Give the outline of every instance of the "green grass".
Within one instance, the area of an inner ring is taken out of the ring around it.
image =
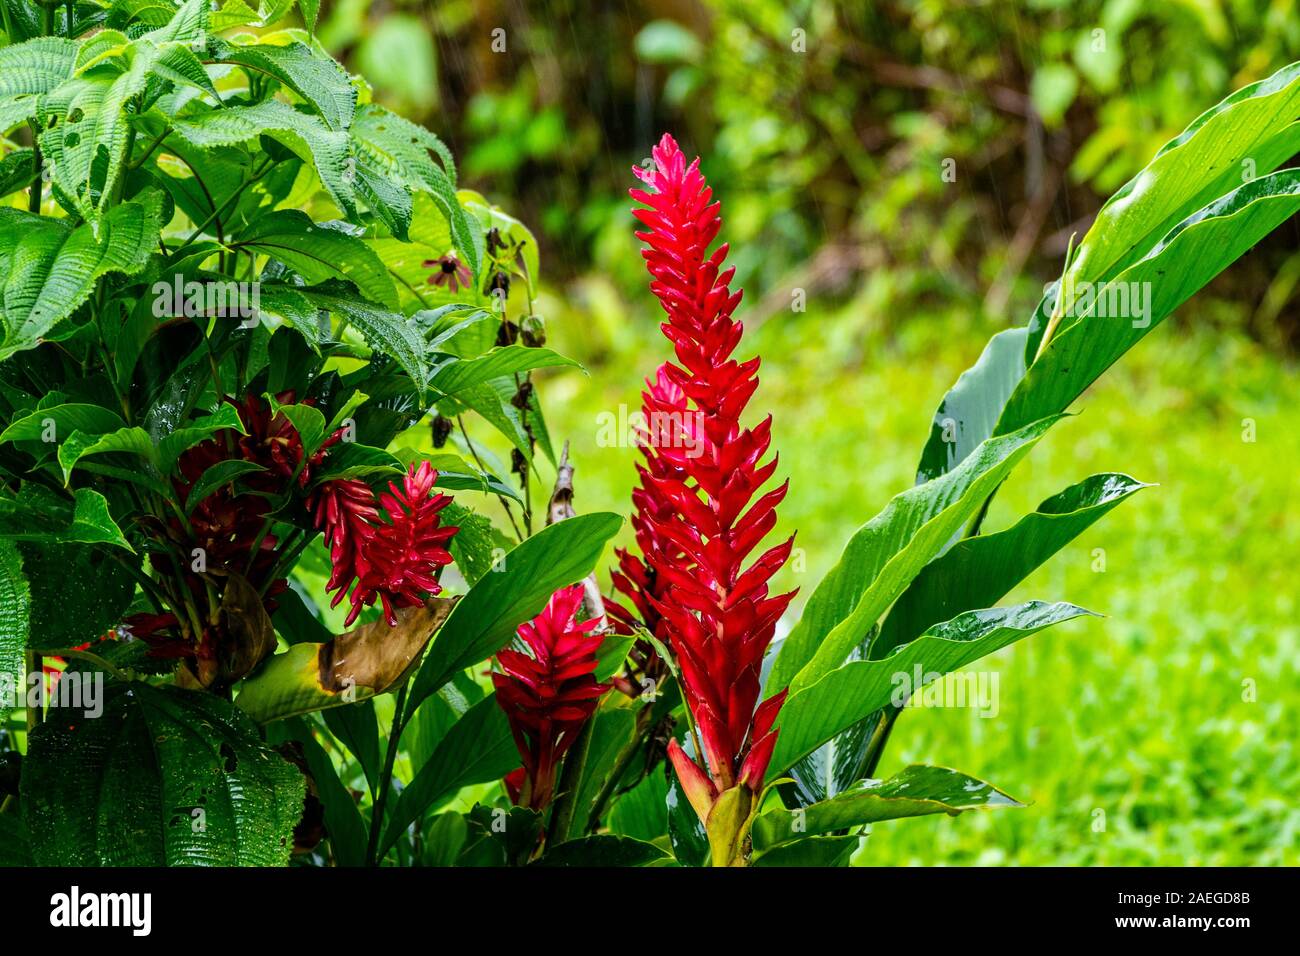
[[[904,713],[879,772],[887,775],[914,761],[948,765],[982,777],[1032,804],[1023,810],[894,822],[877,826],[861,859],[876,864],[1295,864],[1300,862],[1300,755],[1300,647],[1293,560],[1300,552],[1300,504],[1294,489],[1300,439],[1294,416],[1300,394],[1293,367],[1233,334],[1166,324],[1124,359],[1078,402],[1079,415],[1054,428],[998,495],[985,529],[1001,528],[1059,489],[1096,471],[1122,471],[1153,484],[1088,530],[1006,599],[1067,599],[1105,615],[1054,628],[974,665],[1000,674],[1000,712],[983,719],[973,709],[921,710]],[[741,353],[761,352],[765,360],[752,413],[774,412],[774,442],[792,486],[778,531],[798,529],[797,568],[782,573],[806,598],[854,529],[910,484],[932,411],[955,377],[974,360],[992,329],[949,317],[895,321],[892,340],[880,342],[853,307],[830,312],[812,303],[807,314],[776,319],[747,337]],[[550,301],[552,344],[588,362],[593,374],[552,376],[542,387],[554,438],[573,442],[579,510],[626,510],[636,452],[597,445],[597,414],[638,407],[639,382],[668,352],[647,311],[628,319],[598,286],[578,308]],[[1241,440],[1245,418],[1255,420],[1256,442]],[[1095,571],[1096,549],[1104,549],[1105,571]],[[1242,699],[1249,680],[1256,699]]]

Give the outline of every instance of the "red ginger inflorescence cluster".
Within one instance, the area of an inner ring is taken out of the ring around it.
[[[442,590],[436,576],[440,568],[453,562],[448,546],[458,527],[441,525],[439,512],[453,499],[443,494],[430,494],[438,474],[427,461],[412,467],[401,482],[391,481],[387,490],[377,495],[363,482],[356,479],[339,479],[323,483],[314,498],[315,524],[324,531],[333,569],[326,591],[336,591],[331,606],[337,606],[350,591],[350,610],[345,623],[349,627],[364,608],[380,600],[388,624],[397,625],[396,609],[421,605],[425,595],[435,596]]]
[[[742,362],[733,357],[743,326],[731,317],[742,295],[729,289],[735,269],[723,269],[727,245],[709,251],[721,228],[720,209],[695,160],[689,164],[671,136],[665,135],[653,152],[653,168],[634,170],[649,188],[629,190],[644,230],[635,233],[649,247],[642,251],[652,280],[650,286],[668,316],[661,328],[674,347],[676,361],[664,362],[643,393],[645,425],[633,524],[642,559],[623,553],[614,586],[668,645],[679,663],[686,698],[702,744],[704,769],[673,740],[668,751],[683,787],[702,820],[720,793],[738,785],[759,791],[776,741],[775,720],[785,696],[784,690],[759,703],[761,664],[779,619],[796,592],[770,595],[767,582],[789,557],[794,537],[750,559],[750,555],[773,528],[788,482],[756,497],[777,468],[776,455],[765,462],[771,439],[771,416],[750,429],[739,421],[757,386],[758,357]],[[629,609],[619,606],[610,613],[631,619]]]
[[[598,704],[599,698],[610,686],[596,682],[597,654],[602,638],[597,631],[599,617],[577,624],[576,614],[583,601],[584,587],[580,584],[556,591],[541,614],[516,629],[522,649],[502,649],[496,657],[501,670],[491,673],[497,700],[507,715],[524,766],[505,778],[514,802],[541,811],[552,799],[557,766]]]
[[[439,513],[452,499],[432,492],[438,473],[425,461],[378,494],[358,478],[323,481],[304,500],[327,540],[333,568],[327,591],[335,591],[334,607],[350,592],[349,627],[363,608],[380,600],[389,624],[396,625],[396,608],[418,606],[426,595],[437,595],[441,589],[435,575],[452,560],[447,546],[458,528],[441,526]],[[274,413],[266,400],[251,394],[235,405],[246,434],[236,438],[225,432],[188,450],[180,457],[177,494],[183,502],[203,474],[216,463],[234,459],[249,461],[263,468],[241,478],[242,490],[222,484],[194,507],[186,531],[174,520],[172,531],[204,549],[208,566],[237,570],[257,582],[271,573],[278,558],[278,540],[264,528],[272,501],[294,484],[304,490],[345,432],[338,428],[306,461],[300,435],[285,415]],[[154,638],[162,650],[170,639],[159,637],[178,623],[172,615],[140,617],[140,637]],[[282,578],[268,584],[268,611],[274,608],[274,597],[287,586]],[[187,656],[192,649],[182,641],[169,652]],[[280,404],[292,404],[295,396],[290,392],[276,396]]]

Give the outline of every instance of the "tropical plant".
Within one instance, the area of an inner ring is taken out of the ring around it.
[[[290,5],[0,2],[7,45],[0,48],[0,199],[0,746],[17,771],[0,779],[0,860],[46,864],[829,865],[847,863],[879,820],[1019,805],[991,784],[943,767],[913,766],[882,782],[873,775],[909,697],[936,679],[1039,630],[1090,613],[1063,601],[997,606],[1007,591],[1143,484],[1119,472],[1087,476],[1003,530],[982,527],[997,489],[1095,379],[1191,295],[1300,207],[1300,169],[1275,170],[1297,150],[1300,64],[1241,90],[1196,120],[1107,204],[1025,326],[1000,332],[941,402],[912,486],[859,528],[782,639],[776,628],[795,595],[769,595],[767,582],[792,552],[790,540],[761,550],[787,486],[772,486],[780,418],[741,422],[758,391],[758,359],[734,357],[743,340],[718,204],[699,167],[665,136],[633,193],[670,351],[647,382],[631,547],[618,553],[613,600],[603,599],[595,572],[621,518],[575,512],[573,463],[552,445],[533,372],[575,364],[548,348],[534,302],[540,260],[524,224],[457,184],[453,157],[434,134],[372,103],[366,82],[345,72],[314,39],[316,4],[299,3],[304,29],[272,28]]]

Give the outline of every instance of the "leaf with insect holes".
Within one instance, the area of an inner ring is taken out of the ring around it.
[[[305,782],[298,769],[265,746],[251,721],[229,703],[213,695],[142,683],[109,681],[98,719],[84,719],[80,711],[64,714],[56,707],[30,736],[21,784],[21,797],[37,863],[48,866],[130,866],[149,865],[284,866],[289,862],[293,829],[302,816]]]

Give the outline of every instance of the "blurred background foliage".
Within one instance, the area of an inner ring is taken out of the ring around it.
[[[1300,57],[1300,21],[1294,0],[1035,0],[1025,3],[714,0],[342,2],[324,4],[318,36],[373,85],[377,99],[424,122],[451,144],[463,180],[535,227],[542,263],[541,311],[553,344],[591,370],[546,378],[541,388],[553,436],[573,441],[580,509],[627,510],[635,450],[602,446],[601,416],[639,407],[639,381],[668,355],[632,235],[628,171],[666,128],[696,153],[724,203],[725,231],[745,294],[749,349],[765,356],[757,407],[775,413],[775,442],[793,486],[781,518],[801,546],[784,582],[809,593],[852,531],[910,483],[934,406],[995,330],[1023,321],[1102,202],[1190,121],[1230,92]],[[1086,395],[1081,416],[1039,449],[994,505],[992,529],[1088,473],[1116,469],[1157,484],[1077,540],[1007,599],[1061,595],[1109,616],[1065,628],[990,658],[1001,679],[1000,713],[987,720],[970,711],[919,711],[905,716],[881,773],[915,760],[964,767],[1035,803],[1025,812],[881,825],[861,858],[868,863],[1300,864],[1300,632],[1291,555],[1300,554],[1294,345],[1300,340],[1300,244],[1292,221],[1225,273]]]

